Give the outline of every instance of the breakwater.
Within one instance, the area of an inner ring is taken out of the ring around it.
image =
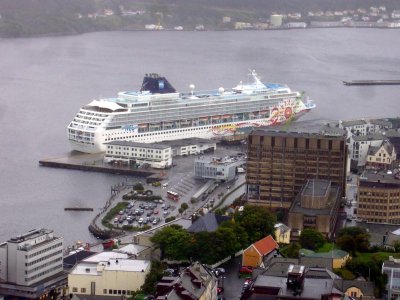
[[[363,86],[378,85],[400,85],[400,80],[354,80],[352,81],[343,81],[343,84],[348,86],[359,85]]]

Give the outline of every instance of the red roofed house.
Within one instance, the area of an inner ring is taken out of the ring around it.
[[[243,251],[242,260],[242,266],[263,267],[263,262],[265,257],[267,256],[275,250],[279,248],[278,244],[270,234],[268,236],[258,241],[251,245]]]

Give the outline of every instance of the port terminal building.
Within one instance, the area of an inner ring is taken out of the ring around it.
[[[195,178],[202,179],[212,179],[221,182],[228,182],[234,180],[237,172],[237,168],[243,165],[243,161],[234,159],[230,157],[221,158],[204,156],[197,158],[194,162],[194,174]]]

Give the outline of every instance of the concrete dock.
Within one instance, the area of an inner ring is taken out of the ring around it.
[[[113,165],[104,163],[103,159],[104,153],[97,153],[95,154],[72,154],[66,157],[44,159],[39,161],[39,165],[46,167],[69,169],[85,171],[108,173],[112,174],[145,177],[155,174],[155,172],[150,170],[133,168],[132,166],[117,165]]]

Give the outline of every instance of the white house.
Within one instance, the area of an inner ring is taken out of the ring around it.
[[[350,137],[349,142],[349,152],[350,158],[356,160],[358,166],[364,166],[366,162],[367,158],[368,151],[370,147],[379,147],[383,141],[388,139],[384,135],[380,134],[374,134],[368,135],[358,136],[354,135]]]
[[[390,169],[396,159],[397,155],[396,151],[392,143],[388,140],[384,140],[379,147],[369,146],[366,162],[366,166],[370,168],[381,169]]]

